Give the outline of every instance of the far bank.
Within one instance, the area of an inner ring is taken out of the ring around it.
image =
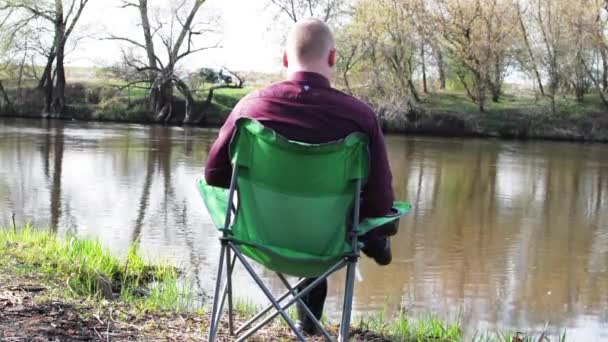
[[[563,98],[560,113],[552,114],[544,101],[533,97],[504,95],[501,103],[491,103],[485,111],[481,112],[463,96],[453,92],[437,92],[426,96],[420,103],[415,104],[405,99],[398,104],[372,104],[385,133],[430,135],[444,137],[488,137],[510,139],[535,139],[586,142],[608,142],[608,113],[604,112],[598,99],[590,97],[583,104]],[[98,85],[77,84],[69,87],[67,94],[71,99],[60,119],[66,120],[175,125],[190,125],[202,127],[220,127],[232,109],[241,98],[256,89],[251,87],[217,89],[205,105],[200,107],[198,118],[195,122],[184,123],[186,101],[176,96],[172,106],[174,114],[167,119],[159,122],[153,113],[146,109],[145,93],[136,89],[125,92]],[[34,91],[14,97],[22,100],[12,102],[10,107],[4,105],[0,110],[0,117],[41,118],[39,98]]]

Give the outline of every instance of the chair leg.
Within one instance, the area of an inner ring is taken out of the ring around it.
[[[227,289],[228,303],[229,325],[229,329],[231,336],[234,336],[234,329],[233,307],[232,284],[232,280],[231,278],[232,272],[231,257],[230,248],[226,248],[226,260],[229,262],[226,262],[227,280]]]
[[[245,323],[238,328],[235,333],[238,335],[240,334],[261,318],[263,317],[275,307],[271,304],[270,304]],[[292,294],[289,290],[284,292],[281,296],[277,298],[277,302],[280,303],[284,301],[288,296]],[[297,287],[304,283],[305,279],[302,279],[296,283],[293,287]]]
[[[347,342],[349,338],[349,332],[352,309],[352,303],[354,290],[355,270],[356,262],[350,261],[347,267],[346,283],[345,288],[343,308],[342,319],[340,327],[340,332],[338,340],[340,342]]]
[[[222,299],[220,295],[220,290],[224,259],[225,251],[228,247],[226,245],[222,245],[220,253],[220,259],[218,268],[217,277],[214,295],[214,301],[212,311],[212,315],[210,321],[208,342],[212,342],[215,340],[215,336],[217,332],[217,326],[216,321],[219,322],[219,318],[222,312],[218,312],[218,307]]]
[[[306,341],[306,340],[299,330],[296,328],[295,324],[275,299],[259,277],[245,259],[239,252],[235,250],[235,253],[237,257],[241,262],[247,271],[252,277],[256,283],[264,293],[265,295],[275,308],[282,317],[287,323],[290,328],[296,335],[299,341]],[[236,340],[239,342],[245,340],[247,336],[243,336]],[[254,327],[253,332],[257,331],[258,328]]]
[[[297,295],[282,306],[282,310],[284,311],[294,304],[305,295],[313,288],[318,285],[320,281],[325,278],[332,274],[344,266],[346,262],[342,260],[316,279],[313,283],[309,285],[303,290],[299,291]],[[261,322],[257,323],[254,327],[243,333],[243,335],[236,341],[239,342],[244,340],[253,334],[280,314],[279,310],[275,310],[275,312],[267,316]]]
[[[332,342],[332,338],[319,321],[311,311],[308,306],[304,303],[302,299],[297,300],[305,311],[305,312],[308,317],[315,325],[321,332],[327,340],[327,341]],[[282,274],[278,273],[277,274],[279,278],[287,289],[289,290],[294,298],[297,294],[293,287],[289,283]]]

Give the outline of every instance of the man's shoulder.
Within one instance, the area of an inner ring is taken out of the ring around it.
[[[363,114],[371,115],[375,115],[373,110],[367,103],[356,97],[334,88],[330,88],[336,98],[343,104],[348,106],[353,109],[355,109]]]
[[[359,123],[368,128],[373,127],[377,124],[375,111],[365,102],[351,95],[332,87],[318,89],[316,100],[325,106],[338,107],[340,112],[347,113],[351,118],[355,118]],[[287,80],[275,83],[256,90],[248,94],[239,101],[239,104],[242,108],[256,105],[272,98],[280,98],[286,100],[292,100],[297,101],[300,99],[301,91],[300,86],[296,83]]]
[[[261,88],[255,90],[249,93],[240,100],[240,102],[246,102],[254,100],[258,100],[271,97],[276,97],[281,95],[281,93],[289,83],[288,81],[280,81],[282,82],[277,82]]]
[[[372,107],[364,101],[352,95],[346,93],[334,88],[331,88],[331,92],[333,93],[333,97],[335,101],[335,105],[340,106],[343,110],[347,112],[352,116],[356,116],[364,125],[368,127],[375,127],[377,124],[377,119],[376,114]]]

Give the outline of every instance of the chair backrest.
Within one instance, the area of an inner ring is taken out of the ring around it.
[[[237,173],[236,182],[238,209],[231,228],[233,238],[241,244],[243,252],[266,266],[281,272],[301,276],[316,273],[322,270],[314,266],[324,261],[330,263],[340,258],[351,249],[346,239],[347,226],[352,220],[352,212],[358,181],[364,181],[368,173],[368,144],[366,136],[361,133],[354,133],[342,140],[325,144],[308,144],[288,140],[255,120],[243,118],[236,121],[237,128],[230,146],[231,161]],[[306,262],[310,267],[306,272]]]

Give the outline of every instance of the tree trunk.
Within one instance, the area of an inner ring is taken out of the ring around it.
[[[55,50],[55,46],[53,46],[48,56],[47,57],[47,62],[44,70],[39,81],[38,88],[43,89],[46,87],[48,82],[52,83],[51,78],[52,74],[52,70],[56,55]]]
[[[552,92],[551,96],[550,94],[551,106],[552,114],[555,115],[557,114],[556,94]]]
[[[528,36],[528,33],[523,20],[521,12],[518,6],[518,18],[520,26],[528,54],[529,54],[532,66],[532,68],[534,73],[542,96],[545,96],[545,91],[542,83],[542,79],[531,47]]]
[[[464,72],[460,70],[456,70],[456,73],[467,94],[467,95],[473,102],[477,102],[477,98],[476,97],[472,92],[466,80],[466,76]]]
[[[46,81],[46,106],[45,111],[53,117],[59,118],[63,113],[65,102],[65,88],[66,82],[64,64],[64,57],[66,28],[64,20],[63,4],[62,0],[55,0],[55,10],[54,27],[55,31],[54,44],[56,64],[55,70],[56,74],[55,81],[55,85],[53,88],[53,78],[51,73],[46,73],[47,80]]]
[[[24,52],[23,57],[19,65],[18,75],[17,84],[17,91],[18,95],[16,96],[21,96],[22,88],[23,77],[24,73],[28,47],[27,43],[26,41],[25,49],[23,49],[27,52]]]
[[[14,108],[5,90],[2,80],[0,80],[0,93],[5,104],[5,108],[3,108],[2,113],[11,114],[15,113],[14,112]]]
[[[479,106],[479,110],[482,112],[486,111],[485,110],[486,94],[486,81],[482,75],[482,74],[478,72],[474,72],[476,89],[477,95],[476,93],[477,102]]]
[[[605,49],[601,48],[600,49],[601,56],[602,62],[602,90],[607,92],[608,88],[608,60],[607,55]]]
[[[427,80],[426,65],[425,48],[425,44],[423,43],[421,47],[421,66],[422,70],[423,86],[423,91],[426,95],[427,94],[429,93],[428,89]]]
[[[351,89],[348,77],[348,69],[345,69],[343,73],[343,78],[347,92],[348,92],[348,94],[352,95],[352,89]]]
[[[151,96],[153,96],[152,100],[154,104],[155,122],[168,122],[172,116],[173,104],[173,86],[169,80],[165,79],[161,79],[160,82],[157,79],[157,85],[152,89]]]
[[[53,85],[52,66],[49,68],[45,68],[44,73],[42,76],[42,79],[46,79],[44,83],[42,88],[44,95],[45,99],[45,103],[42,114],[43,118],[48,118],[52,111],[53,93]]]
[[[592,81],[595,88],[596,89],[605,108],[608,109],[608,100],[604,91],[605,91],[597,78],[600,75],[594,75],[593,71],[591,70],[583,60],[583,67],[591,81]],[[602,82],[604,81],[602,78]],[[604,77],[604,75],[601,76]]]
[[[195,113],[194,112],[196,107],[196,103],[192,95],[191,91],[186,83],[179,79],[177,79],[176,82],[177,87],[180,92],[184,97],[186,102],[185,107],[185,113],[184,117],[183,124],[188,124],[193,122],[193,117]]]
[[[157,69],[157,64],[152,34],[148,14],[147,0],[139,0],[139,9],[142,23],[142,27],[144,35],[146,51],[148,59],[149,67],[152,69]],[[148,76],[151,85],[154,81],[156,76],[154,71],[149,71]]]
[[[496,56],[494,67],[494,80],[489,82],[489,85],[492,96],[492,100],[494,103],[498,103],[502,94],[502,86],[503,80],[502,65],[500,57]]]
[[[60,46],[58,49],[56,71],[57,73],[54,92],[53,107],[52,109],[54,114],[57,118],[62,117],[65,106],[65,91],[66,81],[64,65],[64,47]]]
[[[411,94],[416,102],[420,102],[420,97],[417,90],[416,90],[415,86],[411,77],[407,79],[407,84]]]
[[[433,48],[437,64],[439,80],[440,82],[440,87],[441,91],[446,89],[446,77],[445,64],[443,54],[440,47],[436,46],[433,45]]]

